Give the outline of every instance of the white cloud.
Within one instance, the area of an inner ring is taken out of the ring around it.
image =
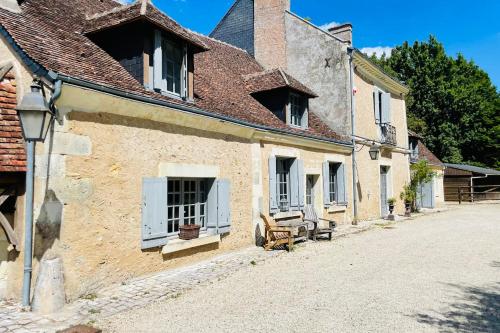
[[[333,21],[328,23],[327,23],[320,26],[319,28],[321,28],[323,30],[328,31],[329,29],[340,25],[340,23]]]
[[[390,56],[392,52],[393,48],[392,47],[382,46],[379,46],[375,47],[369,47],[361,48],[361,51],[369,56],[375,54],[377,58],[380,58],[385,52],[386,56]]]

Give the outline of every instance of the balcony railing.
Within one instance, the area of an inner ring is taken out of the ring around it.
[[[396,128],[393,126],[389,124],[385,123],[386,124],[380,124],[381,128],[381,140],[382,144],[387,144],[396,146],[397,145],[396,132]]]

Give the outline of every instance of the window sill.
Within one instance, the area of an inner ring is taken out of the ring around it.
[[[341,212],[345,212],[347,210],[347,206],[345,205],[333,205],[329,207],[327,211],[328,213]]]
[[[199,238],[191,240],[171,239],[162,249],[162,254],[169,254],[189,249],[211,244],[218,243],[220,242],[220,235],[201,234]]]
[[[288,218],[302,217],[302,213],[299,211],[292,211],[290,212],[280,212],[273,215],[273,218],[276,220]]]

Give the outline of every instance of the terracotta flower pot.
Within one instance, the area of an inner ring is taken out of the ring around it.
[[[180,232],[179,233],[179,238],[183,240],[189,240],[199,238],[199,234],[201,226],[197,225],[183,225],[179,226],[179,228]]]

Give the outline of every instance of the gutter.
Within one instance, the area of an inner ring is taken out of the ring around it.
[[[303,134],[290,132],[285,130],[277,129],[271,127],[255,124],[245,121],[222,115],[211,113],[196,107],[187,106],[166,101],[160,100],[154,98],[127,92],[119,89],[113,88],[100,84],[70,77],[62,74],[56,74],[52,72],[49,74],[62,82],[98,91],[119,97],[125,98],[136,101],[164,107],[171,108],[186,112],[219,120],[225,122],[236,124],[242,126],[267,132],[275,133],[312,140],[320,142],[324,142],[352,148],[352,143],[350,143],[338,140],[325,138],[320,138]]]
[[[354,76],[353,55],[354,49],[350,47],[348,49],[349,61],[350,73],[349,71],[350,79],[351,108],[351,117],[352,139],[352,166],[353,204],[353,220],[352,224],[357,226],[358,220],[358,211],[357,202],[358,198],[357,189],[357,177],[356,170],[357,172],[356,155],[356,148],[355,125],[355,106],[354,83]]]

